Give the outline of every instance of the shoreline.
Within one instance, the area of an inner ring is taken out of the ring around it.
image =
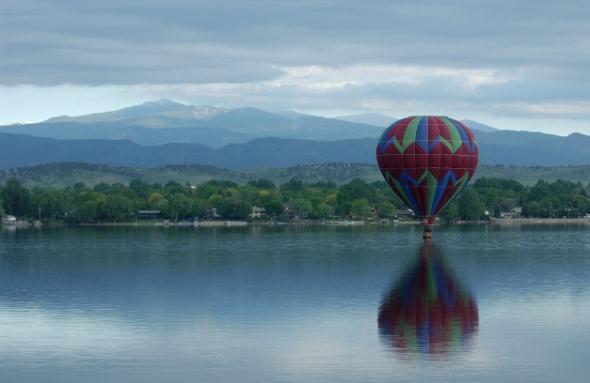
[[[199,221],[191,222],[187,221],[173,222],[163,220],[161,221],[104,222],[84,223],[69,224],[62,221],[41,222],[37,221],[19,221],[14,225],[1,225],[3,230],[39,229],[43,227],[54,228],[79,227],[157,227],[165,228],[172,227],[190,228],[225,227],[270,226],[384,226],[396,226],[400,225],[407,226],[421,226],[420,221],[408,220],[395,221],[391,220],[368,221],[352,220],[309,220],[288,222],[270,221],[247,221],[229,220]],[[434,226],[447,225],[486,225],[509,226],[536,225],[590,225],[590,219],[586,218],[512,218],[508,219],[496,219],[476,221],[437,222]]]
[[[538,225],[547,224],[551,225],[564,224],[579,224],[590,225],[590,218],[512,218],[510,219],[492,219],[490,222],[497,225],[524,225],[531,224]]]

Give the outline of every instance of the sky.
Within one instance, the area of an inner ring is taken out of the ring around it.
[[[565,135],[575,131],[590,134],[590,21],[590,2],[586,0],[559,1],[531,0],[362,1],[336,0],[240,0],[236,1],[132,0],[0,0],[0,124],[40,121],[56,115],[75,115],[111,110],[160,98],[169,98],[179,102],[229,107],[252,106],[268,110],[292,110],[328,116],[378,111],[397,117],[419,114],[436,114],[475,120],[503,129],[541,131]]]

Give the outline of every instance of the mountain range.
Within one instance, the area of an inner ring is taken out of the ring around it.
[[[370,112],[361,114],[341,116],[335,117],[335,119],[356,123],[366,124],[380,127],[383,129],[391,124],[392,122],[398,119],[381,113]]]
[[[91,114],[80,116],[63,116],[55,117],[39,123],[0,126],[0,132],[59,139],[88,139],[129,140],[141,145],[160,145],[172,143],[196,143],[218,148],[228,144],[245,143],[253,139],[271,137],[313,140],[320,141],[334,141],[348,139],[378,137],[386,126],[394,122],[396,118],[378,113],[369,113],[331,118],[316,116],[290,111],[270,112],[250,107],[230,109],[211,106],[194,106],[163,99],[108,112]],[[471,120],[469,124],[477,130],[488,131],[495,129]]]
[[[128,140],[62,140],[4,133],[0,133],[0,169],[56,162],[74,161],[124,166],[151,167],[173,164],[196,164],[211,165],[230,169],[265,168],[334,162],[375,163],[375,138],[365,138],[331,141],[322,141],[279,138],[259,138],[240,144],[229,144],[217,149],[201,144],[179,143],[151,146],[143,146]],[[480,154],[480,163],[491,165],[495,164],[537,166],[586,165],[590,156],[590,137],[577,133],[564,137],[538,133],[507,131],[488,132],[477,132]]]
[[[376,165],[347,163],[328,163],[309,165],[300,165],[284,168],[263,169],[239,171],[203,165],[169,165],[153,168],[144,168],[103,165],[73,162],[67,162],[34,166],[0,171],[0,184],[15,178],[28,187],[53,187],[62,188],[82,182],[88,186],[93,186],[101,183],[112,184],[117,183],[128,184],[133,180],[139,179],[150,184],[156,183],[165,184],[170,181],[195,185],[212,179],[221,180],[231,180],[242,184],[248,181],[263,178],[271,180],[277,184],[281,184],[295,178],[308,182],[331,181],[340,184],[348,182],[353,179],[360,179],[370,182],[383,180]],[[590,166],[560,167],[528,167],[479,165],[474,178],[497,177],[516,180],[527,185],[534,185],[540,179],[550,182],[560,179],[575,182],[587,183],[590,178]]]
[[[271,168],[334,162],[348,162],[374,164],[375,143],[384,127],[370,124],[382,124],[393,117],[373,113],[335,118],[318,117],[291,111],[269,112],[251,107],[231,109],[211,106],[190,106],[168,100],[159,100],[114,111],[74,117],[61,115],[37,124],[17,124],[0,127],[0,169],[68,161],[73,161],[120,166],[154,167],[172,164],[201,164],[230,169]],[[577,133],[565,137],[533,132],[502,130],[471,120],[463,121],[475,131],[480,151],[480,163],[491,165],[497,164],[529,166],[587,165],[590,158],[590,137]]]
[[[60,139],[101,139],[116,140],[127,139],[142,145],[159,145],[171,143],[198,143],[216,148],[233,143],[244,143],[256,138],[273,137],[330,141],[355,138],[378,137],[384,127],[364,123],[354,122],[309,115],[288,111],[273,113],[250,107],[230,109],[210,106],[197,106],[187,105],[164,99],[130,107],[115,111],[74,117],[66,116],[55,117],[39,123],[0,126],[0,132],[31,135],[41,137]]]

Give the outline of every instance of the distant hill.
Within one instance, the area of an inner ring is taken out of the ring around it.
[[[115,121],[116,122],[99,122],[89,123],[71,122],[39,123],[0,127],[0,132],[29,135],[39,137],[61,139],[90,139],[113,140],[129,140],[141,145],[160,145],[170,143],[203,143],[208,146],[219,147],[233,143],[241,143],[249,141],[257,137],[246,133],[239,133],[220,128],[203,126],[192,127],[148,128],[144,126],[132,125],[131,121],[123,123]]]
[[[216,127],[200,126],[186,126],[176,121],[170,124],[168,128],[156,128],[146,127],[147,121],[131,121],[99,122],[88,123],[72,122],[40,123],[0,126],[0,132],[5,133],[22,134],[55,139],[93,139],[116,140],[129,140],[142,145],[160,145],[170,143],[202,143],[207,146],[218,147],[232,143],[242,143],[257,137],[246,133],[240,133]],[[159,125],[163,124],[162,118],[158,116],[157,121],[149,120]]]
[[[21,135],[0,133],[0,169],[43,164],[47,163],[75,161],[122,166],[153,167],[168,164],[194,164],[211,165],[233,169],[265,166],[278,167],[337,161],[370,162],[370,155],[374,149],[375,139],[340,140],[332,142],[271,138],[256,139],[244,144],[234,144],[215,149],[199,144],[170,144],[155,146],[142,146],[127,140],[59,140]]]
[[[370,182],[383,180],[375,164],[331,163],[304,165],[298,165],[293,167],[239,171],[200,165],[171,165],[153,168],[123,167],[95,164],[67,162],[4,170],[0,170],[0,186],[10,179],[17,178],[28,187],[66,187],[82,182],[91,187],[100,183],[112,184],[117,183],[127,184],[136,178],[151,184],[156,183],[164,184],[170,181],[183,183],[198,184],[213,179],[224,179],[242,183],[259,178],[269,179],[278,184],[286,182],[292,178],[298,178],[307,182],[332,181],[341,184],[357,178]],[[522,167],[498,165],[494,166],[480,165],[474,178],[495,177],[513,179],[527,185],[535,184],[540,179],[551,182],[560,179],[576,182],[580,181],[586,184],[590,178],[590,166],[562,167]]]
[[[367,113],[352,115],[333,117],[336,119],[354,123],[358,123],[370,125],[377,126],[383,129],[389,126],[398,119],[381,113],[370,112]]]
[[[286,110],[283,110],[279,111],[273,111],[272,113],[289,119],[294,120],[300,117],[306,116],[310,115],[308,114]]]
[[[362,114],[334,117],[336,119],[351,122],[377,126],[383,128],[387,127],[399,119],[380,113],[364,113]],[[492,132],[500,130],[490,126],[473,120],[462,120],[462,122],[472,129],[481,132]]]
[[[396,121],[394,117],[378,113],[369,113],[331,118],[320,117],[291,111],[268,112],[257,108],[247,107],[231,109],[212,106],[194,106],[163,99],[112,111],[78,116],[61,116],[52,118],[40,123],[0,126],[0,132],[31,135],[39,137],[62,139],[85,139],[130,140],[141,145],[161,145],[173,143],[193,143],[218,148],[228,144],[245,143],[253,139],[271,137],[327,141],[378,137],[384,128]],[[475,130],[485,132],[496,131],[492,127],[470,120],[464,121]]]
[[[229,111],[228,109],[209,106],[195,106],[182,104],[166,99],[162,99],[154,101],[146,102],[142,104],[128,107],[119,110],[78,116],[60,116],[48,119],[45,123],[73,122],[82,123],[108,122],[145,119],[152,117],[167,117],[171,119],[188,120],[206,120],[225,113]]]
[[[480,123],[476,121],[465,119],[467,120],[462,120],[463,123],[473,130],[475,130],[481,132],[494,132],[499,130],[499,129]]]
[[[250,179],[247,174],[209,166],[199,165],[172,165],[154,168],[145,168],[129,167],[73,162],[56,163],[4,170],[0,170],[0,185],[11,179],[17,179],[29,187],[57,187],[61,188],[74,185],[81,182],[90,186],[102,183],[111,184],[119,183],[126,184],[135,179],[140,179],[149,183],[160,183],[164,184],[169,181],[196,184],[212,179],[227,179],[240,182],[244,182]]]
[[[498,131],[489,133],[477,132],[477,138],[480,148],[480,161],[485,164],[497,164],[529,166],[586,165],[590,163],[590,137],[579,133],[575,133],[565,137],[541,133],[521,131]]]
[[[142,146],[128,140],[59,140],[21,135],[0,133],[0,169],[56,162],[76,161],[120,166],[155,167],[170,164],[201,164],[233,169],[264,167],[272,168],[333,162],[374,163],[375,138],[348,139],[324,141],[277,138],[260,138],[244,143],[227,145],[216,149],[201,144],[183,143],[148,146]],[[489,165],[548,166],[585,165],[590,162],[590,137],[577,133],[566,137],[540,133],[505,131],[488,132],[476,132],[480,150],[480,163]]]
[[[190,106],[167,100],[159,100],[110,112],[98,113],[82,116],[63,116],[52,118],[42,123],[0,126],[0,132],[31,135],[39,137],[62,139],[100,139],[117,140],[126,139],[142,145],[161,145],[171,143],[197,143],[217,148],[232,143],[244,143],[256,138],[272,137],[332,141],[357,138],[378,137],[383,129],[376,126],[290,112],[271,113],[251,107],[228,109],[209,106]]]

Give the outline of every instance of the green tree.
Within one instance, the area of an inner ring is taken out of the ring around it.
[[[249,181],[247,185],[251,186],[257,189],[274,189],[276,188],[275,184],[271,181],[267,179],[258,179],[253,181]]]
[[[337,198],[337,193],[329,193],[325,198],[325,202],[330,205],[335,207],[337,204],[338,203]]]
[[[541,208],[540,203],[536,201],[531,201],[524,207],[526,207],[523,212],[526,216],[535,218],[540,216]]]
[[[193,200],[192,201],[192,212],[194,216],[202,218],[206,216],[207,204],[205,200],[198,198]]]
[[[133,204],[131,200],[123,195],[119,194],[115,194],[107,197],[105,205],[105,209],[108,213],[108,218],[109,220],[118,222],[128,220],[133,211]]]
[[[289,201],[288,206],[289,210],[294,214],[301,219],[307,218],[313,210],[313,207],[310,201],[302,198],[296,198]]]
[[[95,200],[84,200],[86,201],[81,201],[77,212],[76,217],[79,221],[84,222],[91,222],[97,220],[98,207],[99,203]]]
[[[575,196],[573,200],[573,205],[578,211],[579,215],[583,215],[587,213],[590,209],[590,203],[588,199],[585,195],[582,194],[583,189],[582,188],[580,194]]]
[[[333,217],[335,212],[335,208],[332,206],[324,202],[322,202],[317,205],[316,209],[316,214],[318,218],[323,219],[327,219]]]
[[[283,191],[287,191],[296,193],[302,191],[305,186],[304,182],[301,179],[293,178],[286,183],[280,186],[282,192]]]
[[[375,198],[375,194],[372,186],[364,181],[359,179],[353,179],[348,183],[341,186],[338,191],[337,198],[338,204],[342,205],[346,205],[352,203],[352,201],[357,200],[364,199],[368,201],[374,201]]]
[[[369,203],[370,202],[365,199],[357,199],[351,202],[351,213],[354,218],[358,218],[365,219],[370,216],[371,212],[371,207]]]
[[[60,219],[65,216],[66,206],[71,203],[69,196],[66,190],[59,190],[35,188],[31,192],[31,196],[30,209],[29,213],[32,217],[44,219]]]
[[[163,216],[170,218],[170,214],[169,216],[170,210],[170,204],[167,198],[161,198],[153,205],[153,209],[158,210],[162,213],[165,215]]]
[[[462,194],[459,198],[458,203],[458,210],[460,218],[464,220],[479,220],[483,215],[484,207],[480,200],[479,195],[475,189],[469,186]]]
[[[6,213],[15,216],[25,216],[29,210],[30,206],[30,192],[22,186],[18,180],[13,179],[8,181],[3,189],[3,207]]]
[[[277,189],[271,181],[260,179],[241,186],[232,181],[214,180],[206,182],[193,189],[176,182],[170,182],[164,187],[158,184],[149,185],[136,179],[128,185],[102,183],[90,188],[81,183],[60,190],[42,187],[26,189],[16,180],[9,180],[4,187],[0,187],[0,209],[5,213],[29,218],[56,219],[65,219],[71,222],[116,221],[128,219],[130,213],[139,209],[156,209],[162,212],[163,217],[174,219],[207,215],[207,209],[215,207],[221,216],[227,219],[246,219],[253,205],[264,207],[268,217],[278,217],[283,220],[291,219],[297,216],[305,218],[324,219],[335,216],[351,216],[364,219],[372,215],[376,205],[378,214],[383,217],[391,216],[402,203],[381,180],[369,183],[357,179],[340,186],[330,182],[321,181],[310,184],[294,178]],[[491,178],[477,180],[461,196],[442,211],[440,216],[452,220],[457,219],[476,220],[481,218],[485,209],[497,214],[518,207],[522,208],[523,215],[531,217],[577,217],[590,212],[589,192],[584,184],[560,180],[553,182],[539,181],[533,186],[525,186],[513,180]]]
[[[552,199],[549,197],[545,197],[547,198],[544,198],[539,201],[540,207],[540,217],[545,218],[549,218],[554,217],[554,208]]]
[[[220,188],[208,182],[203,184],[202,184],[197,187],[194,194],[199,198],[206,200],[210,198],[212,196],[220,193]]]
[[[153,208],[158,205],[158,204],[163,198],[162,194],[161,194],[157,192],[153,192],[155,193],[151,193],[148,198],[148,204],[150,208]]]
[[[149,189],[150,189],[149,185],[144,182],[140,180],[135,179],[131,181],[129,185],[129,189],[137,196],[142,198],[146,198],[149,194]]]
[[[260,207],[264,207],[266,211],[266,215],[270,217],[274,217],[279,215],[283,213],[284,207],[280,199],[276,196],[272,196],[267,199],[263,199],[259,205]]]
[[[449,221],[455,221],[461,218],[460,213],[459,215],[459,210],[457,201],[454,201],[444,207],[440,214],[442,218],[443,218]]]
[[[109,220],[108,213],[106,206],[107,197],[103,193],[92,191],[87,191],[84,189],[79,189],[81,191],[77,198],[76,205],[72,218],[82,222],[93,222],[99,220]]]
[[[180,218],[184,218],[188,217],[192,215],[193,202],[191,198],[181,193],[174,193],[169,196],[168,201],[169,201],[168,216],[176,221]]]
[[[394,216],[395,211],[395,207],[391,202],[385,201],[380,204],[378,208],[378,212],[380,216],[389,218]]]
[[[164,187],[167,193],[170,194],[176,193],[183,194],[189,193],[188,192],[186,185],[181,184],[175,181],[169,181]]]
[[[251,211],[251,205],[245,201],[232,201],[228,206],[227,204],[226,209],[224,212],[226,217],[230,219],[237,219],[244,220],[248,218]]]
[[[214,208],[218,209],[218,210],[223,208],[224,200],[222,196],[218,194],[214,194],[209,197],[207,201],[207,208]]]

